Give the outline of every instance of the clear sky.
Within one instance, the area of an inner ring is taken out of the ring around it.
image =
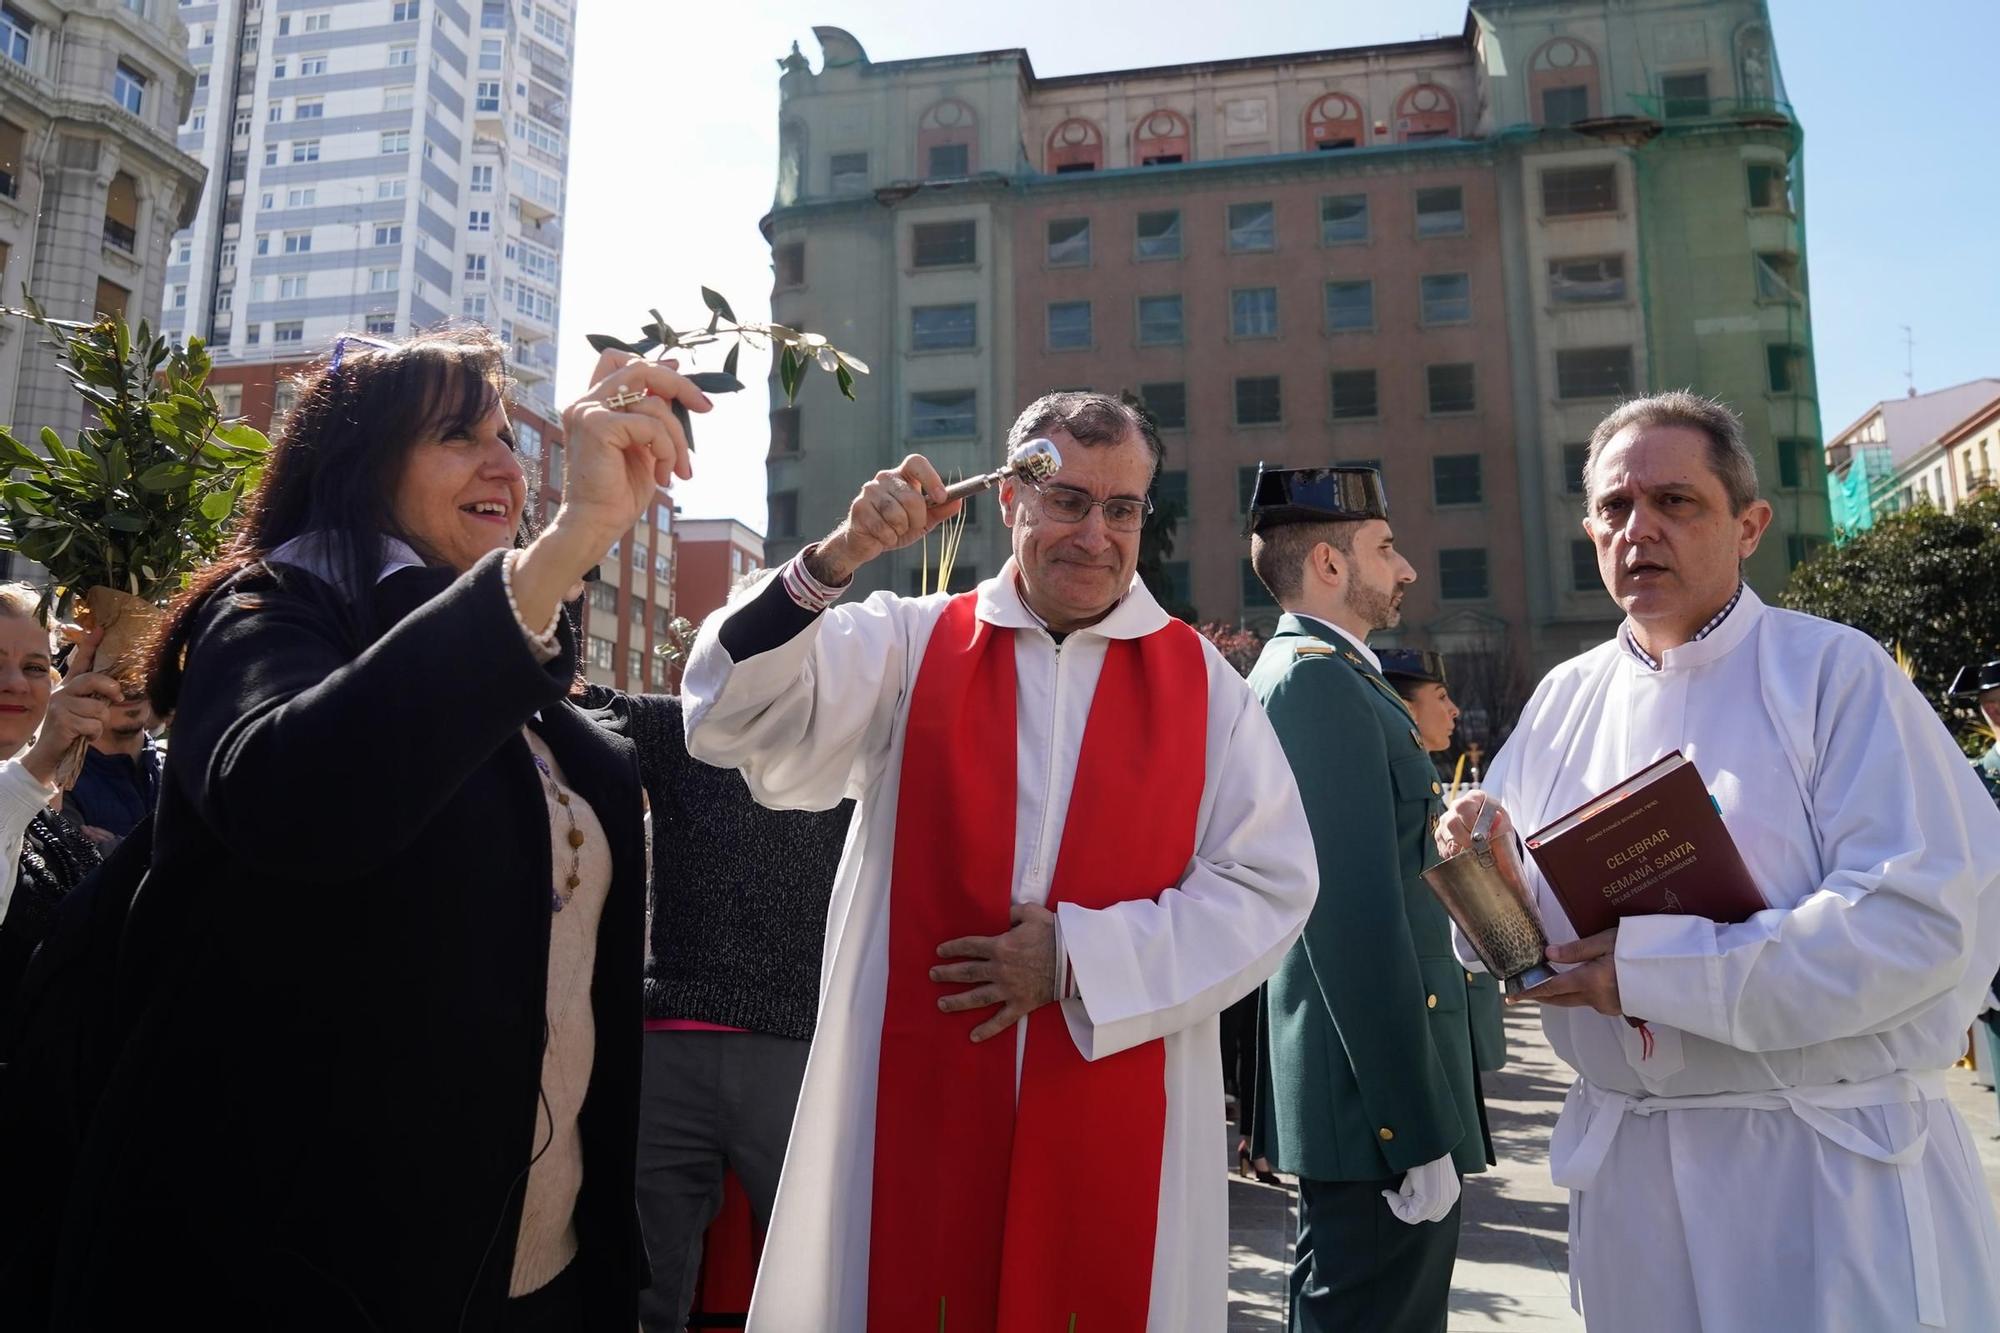
[[[843,26],[878,60],[1024,45],[1042,76],[1352,45],[1459,31],[1466,15],[1464,0],[1276,0],[1219,11],[1182,0],[1015,0],[995,6],[895,0],[682,6],[663,0],[580,0],[558,381],[561,402],[586,388],[593,359],[586,333],[634,334],[654,305],[676,326],[704,319],[698,287],[716,287],[744,319],[767,318],[771,257],[756,224],[769,205],[775,176],[778,61],[796,39],[817,68],[813,24]],[[1819,389],[1826,429],[1837,432],[1878,399],[1904,392],[1904,324],[1914,329],[1916,387],[1927,391],[2000,370],[2000,264],[1994,240],[2000,220],[2000,122],[1991,94],[1995,0],[1769,0],[1786,89],[1807,131],[1805,190]],[[746,351],[739,372],[750,388],[698,422],[696,479],[676,491],[688,516],[741,518],[763,529],[767,359]],[[816,374],[807,392],[831,392],[831,379]]]

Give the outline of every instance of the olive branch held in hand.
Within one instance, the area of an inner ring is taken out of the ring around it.
[[[710,313],[706,326],[677,331],[667,323],[658,308],[649,310],[652,321],[642,327],[638,341],[628,341],[606,334],[586,335],[594,350],[620,349],[643,357],[680,348],[692,348],[734,338],[720,372],[689,373],[688,380],[705,393],[736,392],[745,387],[736,375],[740,352],[745,344],[761,350],[767,345],[777,350],[778,377],[789,404],[795,402],[808,370],[814,365],[834,375],[841,395],[854,401],[854,375],[870,373],[861,359],[832,345],[825,336],[773,323],[746,323],[738,320],[726,299],[705,285],[700,294]],[[686,423],[684,412],[676,405],[676,414]]]

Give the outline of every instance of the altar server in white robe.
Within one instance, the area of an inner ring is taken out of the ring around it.
[[[1528,875],[1563,974],[1533,991],[1554,1049],[1579,1073],[1551,1137],[1551,1174],[1570,1191],[1572,1289],[1590,1329],[1629,1333],[2000,1329],[2000,1244],[1980,1162],[1944,1085],[2000,957],[2000,817],[1935,715],[1883,648],[1850,627],[1765,605],[1739,576],[1771,519],[1735,416],[1724,406],[1681,391],[1622,405],[1593,434],[1586,467],[1587,520],[1604,583],[1628,616],[1614,639],[1550,672],[1475,794],[1459,800],[1439,826],[1440,851],[1455,851],[1487,796],[1523,831],[1541,827],[1674,749],[1694,761],[1770,908],[1737,925],[1678,915],[1627,917],[1616,929],[1579,941],[1531,862]]]
[[[861,803],[830,905],[820,1016],[750,1314],[752,1333],[1038,1330],[1179,1333],[1226,1323],[1227,1208],[1218,1013],[1266,979],[1301,930],[1318,888],[1314,849],[1289,764],[1249,689],[1209,643],[1161,609],[1134,573],[1159,442],[1139,413],[1106,395],[1062,393],[1029,406],[1008,440],[1052,439],[1064,462],[1052,481],[1002,484],[998,498],[1014,557],[973,592],[912,598],[877,593],[856,606],[831,606],[859,567],[951,515],[935,468],[915,455],[866,484],[840,527],[708,621],[684,682],[689,750],[709,763],[740,768],[763,803],[816,809],[851,796]]]

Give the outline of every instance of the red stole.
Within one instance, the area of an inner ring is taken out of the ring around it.
[[[928,980],[940,943],[959,936],[1004,934],[1012,901],[1017,780],[1042,784],[1044,774],[1017,775],[1015,631],[978,621],[974,592],[950,601],[927,646],[911,699],[902,769],[890,899],[889,966],[877,1090],[869,1276],[869,1333],[1070,1333],[1128,1333],[1144,1333],[1150,1297],[1165,1127],[1164,1044],[1159,1039],[1089,1063],[1078,1054],[1059,1006],[1045,1005],[1030,1016],[1016,1102],[1016,1032],[973,1044],[968,1034],[994,1010],[945,1015],[936,1002],[963,987]],[[1090,707],[1048,902],[1096,908],[1157,895],[1180,882],[1192,857],[1206,761],[1207,670],[1198,635],[1178,620],[1141,639],[1111,641]]]

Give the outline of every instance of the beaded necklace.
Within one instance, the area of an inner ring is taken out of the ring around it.
[[[540,755],[531,753],[535,766],[545,782],[549,793],[563,813],[568,823],[567,841],[572,853],[569,872],[562,886],[551,886],[550,911],[559,912],[570,902],[581,883],[580,874],[581,849],[586,837],[578,826],[569,793],[562,790],[547,762]]]

